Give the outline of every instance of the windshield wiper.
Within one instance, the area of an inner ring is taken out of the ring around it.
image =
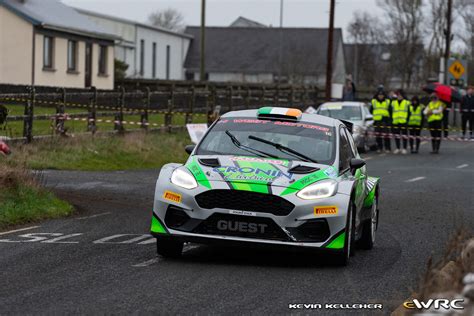
[[[286,152],[292,155],[301,159],[302,157],[305,161],[310,162],[317,163],[317,161],[301,153],[283,145],[267,140],[251,135],[249,135],[249,139],[255,140],[272,146],[279,150],[283,152]]]
[[[260,157],[269,157],[277,159],[279,159],[280,158],[276,156],[259,150],[243,145],[240,142],[232,133],[227,130],[225,132],[230,138],[233,144],[240,149],[244,150],[251,153],[255,154]]]

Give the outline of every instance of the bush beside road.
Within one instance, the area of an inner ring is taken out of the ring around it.
[[[0,230],[13,225],[18,225],[36,221],[48,218],[55,218],[70,215],[74,208],[68,203],[59,199],[52,193],[41,187],[30,172],[20,166],[0,165]]]

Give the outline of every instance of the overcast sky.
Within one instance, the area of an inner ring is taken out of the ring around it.
[[[170,7],[176,9],[182,13],[187,25],[200,25],[200,10],[201,0],[62,0],[68,5],[134,20],[145,22],[150,12]],[[279,26],[280,0],[207,0],[207,12],[206,17],[207,25],[218,26],[227,26],[240,15],[268,25]],[[284,26],[293,27],[328,27],[329,0],[284,0]],[[383,14],[375,5],[375,0],[337,0],[335,23],[336,27],[342,27],[344,32],[354,12],[360,10]],[[348,37],[345,31],[343,36]]]

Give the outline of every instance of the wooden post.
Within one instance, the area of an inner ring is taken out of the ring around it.
[[[193,113],[195,105],[196,95],[196,89],[194,83],[191,88],[191,95],[189,101],[189,110],[186,114],[186,123],[192,123],[193,119]]]
[[[233,109],[233,87],[231,84],[228,90],[229,109],[229,111],[232,111]]]
[[[250,108],[251,96],[251,91],[249,86],[247,84],[246,95],[246,108],[248,109]]]
[[[66,96],[66,90],[63,86],[63,88],[58,88],[57,91],[61,93],[58,101],[56,105],[56,116],[54,122],[54,132],[64,136],[66,132],[65,127],[65,118]]]
[[[146,90],[145,95],[143,101],[144,108],[141,115],[141,128],[145,129],[146,130],[148,129],[149,115],[148,111],[149,111],[151,99],[151,95],[150,88],[146,86]]]
[[[31,143],[33,139],[33,129],[34,109],[36,98],[35,90],[34,86],[30,86],[27,88],[30,95],[28,100],[26,104],[25,105],[24,116],[25,114],[24,122],[23,137],[27,138],[26,139],[25,143]]]
[[[119,132],[123,132],[124,130],[123,122],[124,120],[123,112],[125,101],[125,89],[124,87],[120,87],[120,93],[118,102],[119,104],[119,111],[115,116],[114,130],[118,131]]]
[[[292,108],[294,105],[294,86],[292,85],[291,84],[290,88],[289,103]]]
[[[97,90],[95,87],[91,87],[92,91],[92,95],[90,99],[88,110],[88,114],[87,129],[89,131],[93,133],[94,135],[97,130],[96,121],[96,116],[97,96]]]
[[[172,113],[174,105],[174,90],[175,88],[173,83],[170,87],[170,91],[168,101],[168,107],[167,112],[165,116],[165,125],[170,133],[171,130],[173,113],[172,115]]]
[[[280,94],[279,85],[277,85],[274,91],[274,106],[278,106],[279,104],[279,96]]]

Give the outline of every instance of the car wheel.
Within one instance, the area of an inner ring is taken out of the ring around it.
[[[355,254],[354,242],[355,236],[355,208],[353,203],[351,200],[349,207],[347,219],[345,239],[344,247],[342,252],[336,255],[336,264],[342,266],[347,266],[350,260],[350,257]]]
[[[375,243],[375,239],[378,222],[378,200],[376,195],[373,202],[371,209],[371,214],[370,219],[365,221],[363,225],[362,235],[360,241],[359,239],[359,244],[360,248],[368,250],[372,249]]]
[[[181,256],[183,248],[183,242],[179,241],[169,238],[157,238],[157,254],[163,257],[175,258]]]

